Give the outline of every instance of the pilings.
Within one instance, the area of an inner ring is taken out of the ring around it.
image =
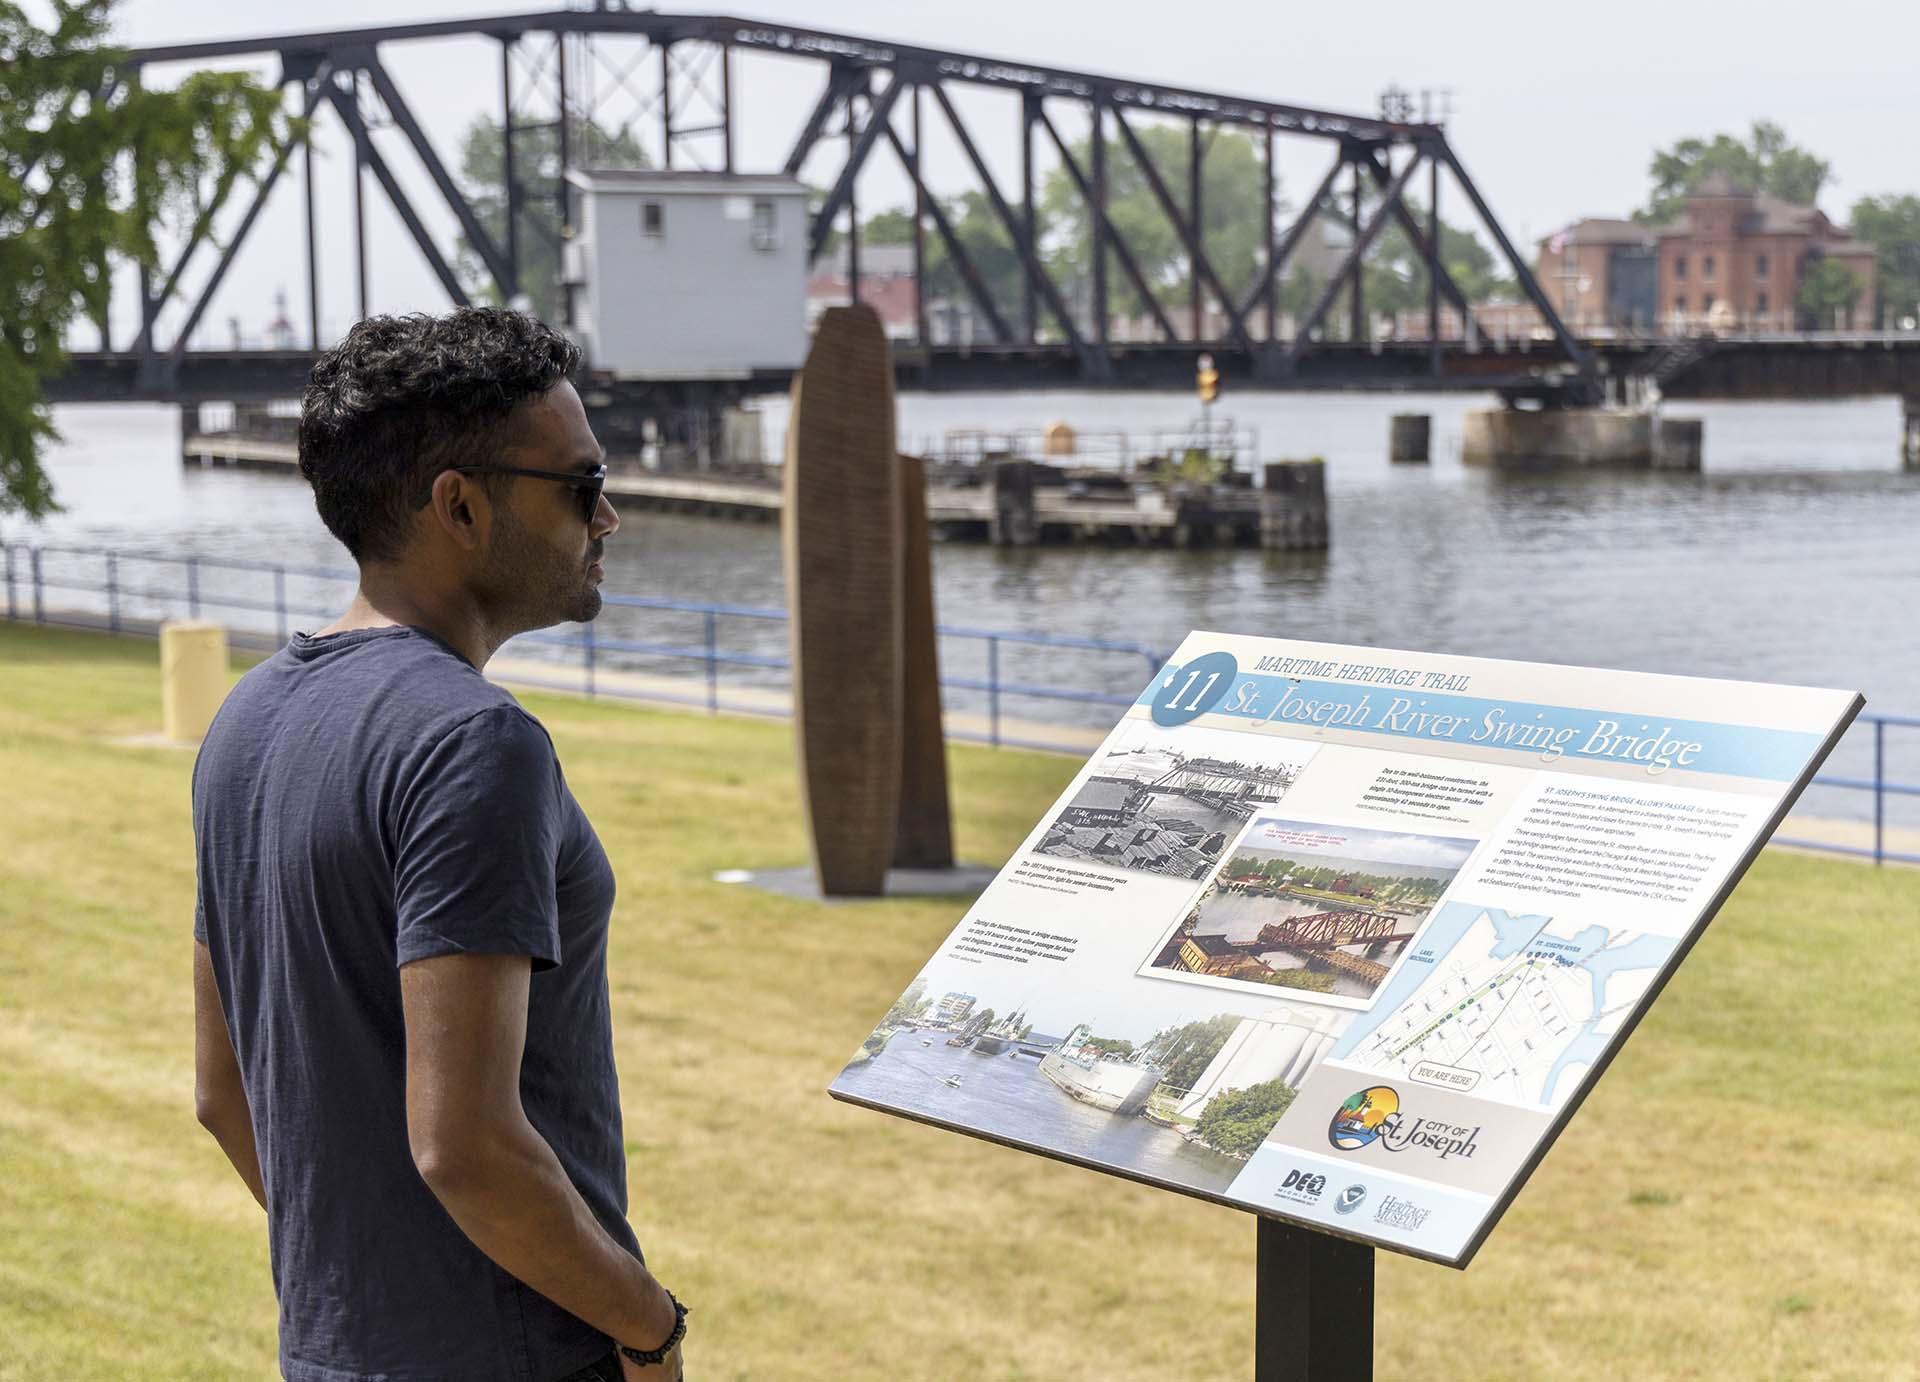
[[[1462,442],[1462,463],[1503,468],[1540,469],[1607,467],[1698,471],[1701,466],[1704,426],[1699,419],[1661,418],[1649,412],[1604,409],[1568,408],[1539,410],[1497,409],[1467,413]]]
[[[1655,423],[1650,462],[1652,469],[1697,472],[1702,468],[1704,424],[1700,419],[1658,418]]]
[[[1031,462],[1015,459],[1003,459],[992,462],[989,482],[991,502],[989,521],[989,539],[992,545],[1022,547],[1037,545],[1040,535],[1040,526],[1036,516],[1035,467]]]
[[[1324,462],[1319,459],[1275,462],[1264,465],[1261,498],[1261,545],[1276,550],[1323,550],[1329,546],[1329,521]]]
[[[1431,416],[1422,414],[1397,414],[1391,418],[1389,456],[1392,463],[1425,463],[1430,460]]]

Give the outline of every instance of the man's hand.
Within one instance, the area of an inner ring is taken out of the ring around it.
[[[623,1379],[627,1382],[682,1382],[683,1375],[681,1346],[677,1345],[661,1363],[648,1365],[633,1362],[624,1355],[620,1355]]]

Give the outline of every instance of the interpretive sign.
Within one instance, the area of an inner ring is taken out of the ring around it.
[[[1366,649],[1195,632],[1185,641],[874,1030],[831,1087],[837,1097],[1428,1259],[1464,1266],[1864,701],[1857,693]]]

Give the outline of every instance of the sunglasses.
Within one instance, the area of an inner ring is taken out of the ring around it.
[[[596,514],[608,474],[608,466],[602,463],[589,472],[547,470],[477,465],[448,467],[462,474],[489,473],[531,477],[569,484],[574,489],[581,508],[581,518],[590,525]]]

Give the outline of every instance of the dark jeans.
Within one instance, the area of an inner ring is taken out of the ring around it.
[[[557,1382],[621,1382],[622,1370],[617,1352],[609,1351],[605,1356],[561,1378]]]

